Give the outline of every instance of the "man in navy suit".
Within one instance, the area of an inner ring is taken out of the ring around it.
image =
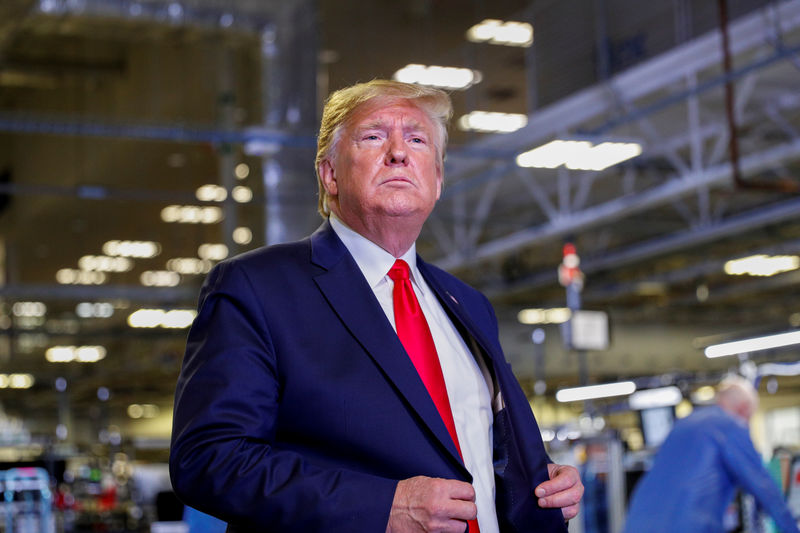
[[[219,264],[209,275],[200,295],[199,313],[191,330],[176,393],[170,465],[173,487],[186,504],[229,522],[229,531],[409,533],[413,532],[565,532],[565,520],[575,516],[583,489],[574,467],[550,464],[529,404],[502,354],[494,311],[485,296],[416,256],[415,241],[441,192],[447,121],[452,112],[449,96],[438,90],[381,79],[336,91],[325,104],[316,161],[323,225],[306,240],[254,250]],[[456,434],[451,433],[397,333],[393,297],[394,280],[386,275],[399,258],[408,265],[410,282],[435,344]]]

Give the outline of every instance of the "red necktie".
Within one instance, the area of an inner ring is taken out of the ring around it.
[[[438,356],[428,324],[420,307],[409,278],[409,266],[405,261],[397,259],[387,275],[393,280],[393,304],[395,323],[398,336],[428,391],[460,455],[461,451],[444,379]],[[469,521],[469,533],[479,533],[477,520]]]

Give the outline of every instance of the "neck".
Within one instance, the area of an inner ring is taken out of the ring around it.
[[[399,258],[409,250],[416,240],[421,230],[424,219],[420,221],[415,217],[402,216],[392,217],[378,217],[366,219],[359,219],[349,220],[336,210],[332,208],[332,210],[341,221],[353,230],[390,253],[394,258]]]

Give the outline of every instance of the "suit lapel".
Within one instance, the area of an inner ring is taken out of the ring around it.
[[[425,425],[466,473],[458,452],[437,410],[417,372],[363,275],[345,247],[327,222],[312,235],[312,261],[326,270],[314,277],[315,282],[344,325],[383,371],[387,378]]]
[[[417,259],[417,266],[431,289],[436,293],[440,302],[445,308],[450,316],[456,318],[461,324],[466,331],[478,344],[481,349],[491,360],[486,363],[494,366],[494,361],[498,360],[499,355],[492,351],[492,345],[486,338],[482,330],[476,326],[474,322],[455,295],[451,294],[432,274],[426,263],[418,256]]]

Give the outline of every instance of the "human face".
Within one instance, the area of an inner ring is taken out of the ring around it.
[[[405,220],[418,223],[420,227],[432,210],[441,193],[442,175],[435,126],[426,113],[407,100],[370,101],[356,110],[345,125],[334,148],[332,157],[321,162],[319,170],[322,181],[329,195],[329,206],[347,225],[360,232],[377,223]]]

